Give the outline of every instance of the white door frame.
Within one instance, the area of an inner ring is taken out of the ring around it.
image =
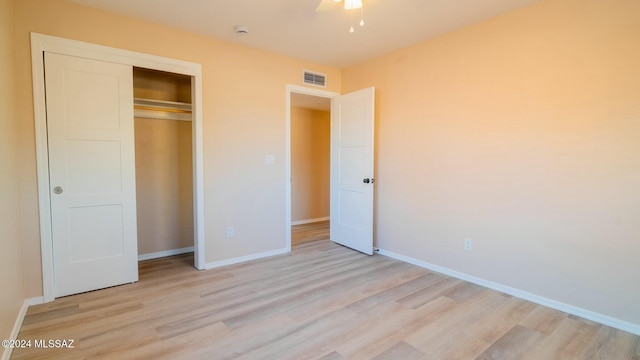
[[[286,243],[287,251],[291,251],[291,229],[292,223],[291,219],[292,211],[291,180],[291,94],[295,93],[327,98],[331,98],[341,95],[338,93],[325,90],[290,84],[286,86],[286,113],[285,136],[286,141],[285,148],[285,162],[286,204],[285,225]]]
[[[48,52],[91,59],[192,76],[193,127],[192,125],[194,201],[194,264],[197,269],[205,269],[204,218],[203,143],[202,116],[202,68],[199,64],[152,55],[98,45],[31,32],[31,46],[36,152],[38,194],[40,225],[41,251],[42,257],[43,295],[44,302],[54,301],[53,250],[49,172],[49,155],[48,150],[45,93],[44,52]]]

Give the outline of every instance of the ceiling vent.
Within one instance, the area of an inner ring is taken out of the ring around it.
[[[326,76],[325,74],[310,72],[312,71],[305,70],[304,72],[303,79],[303,83],[317,86],[326,87]]]

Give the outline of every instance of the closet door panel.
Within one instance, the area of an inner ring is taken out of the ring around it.
[[[50,53],[45,53],[45,64],[49,154],[54,264],[54,296],[58,297],[137,281],[137,242],[133,113],[133,92],[132,67],[123,65]]]

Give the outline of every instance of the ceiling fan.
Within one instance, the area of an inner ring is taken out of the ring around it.
[[[339,3],[343,2],[343,0],[322,0],[316,9],[317,12],[323,12],[333,10]],[[344,0],[344,8],[346,10],[357,9],[363,7],[363,0]]]
[[[359,24],[361,27],[364,26],[363,13],[363,0],[321,0],[321,1],[317,8],[316,7],[316,12],[323,12],[333,10],[339,3],[343,2],[345,10],[351,10],[360,9],[360,16],[361,18]],[[349,31],[352,34],[355,30],[353,26],[353,13],[354,12],[350,11],[351,25]]]

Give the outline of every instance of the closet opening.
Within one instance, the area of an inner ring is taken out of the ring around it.
[[[192,76],[134,67],[133,71],[134,93],[134,113],[137,211],[138,261],[192,253],[185,256],[185,265],[193,265],[194,237],[194,206],[192,136]]]

